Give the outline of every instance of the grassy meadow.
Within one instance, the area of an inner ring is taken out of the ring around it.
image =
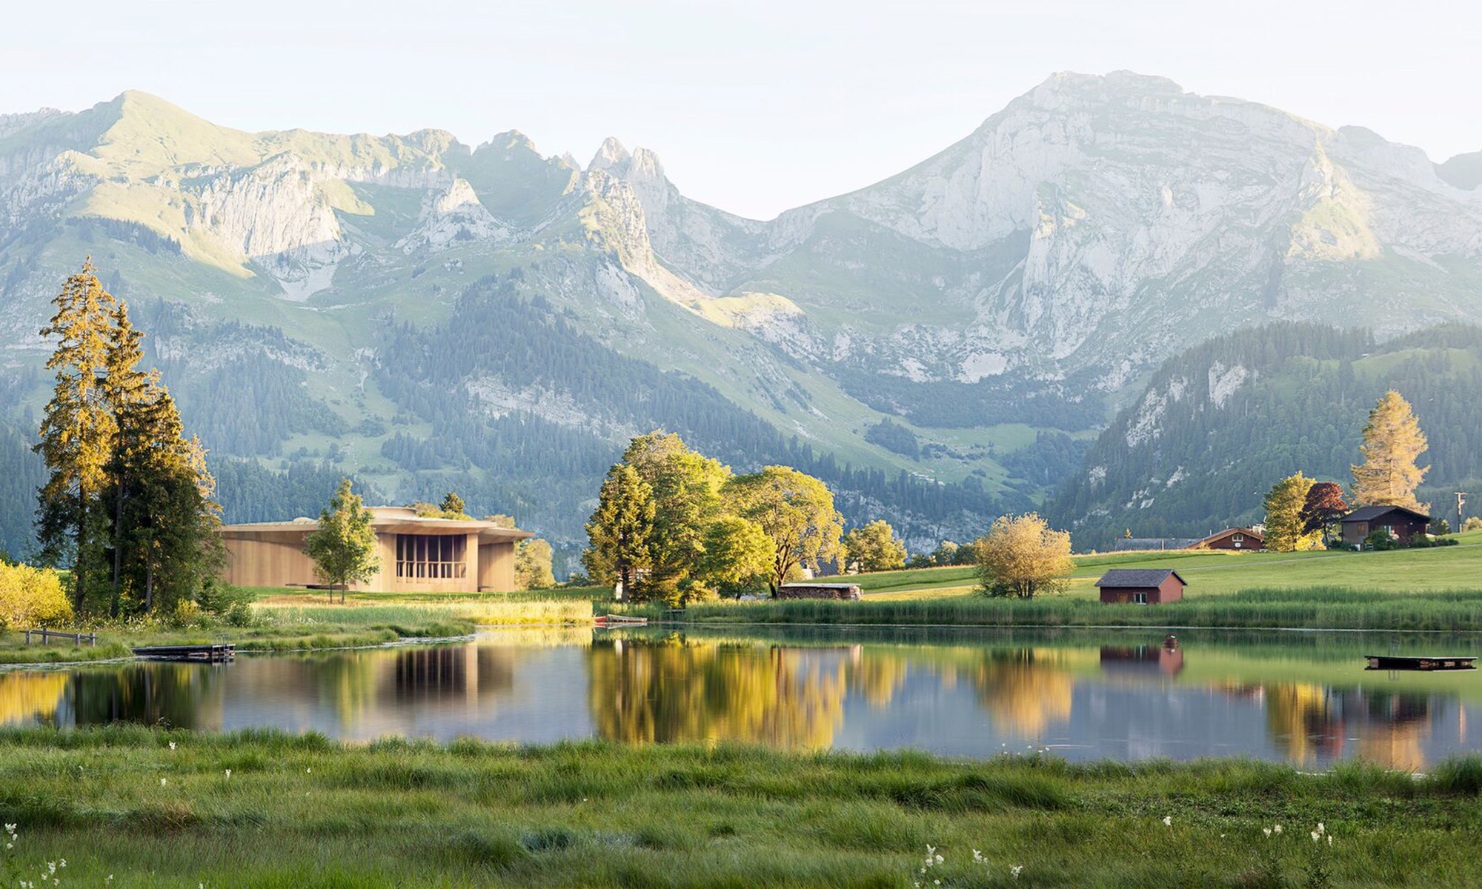
[[[978,886],[1294,886],[1311,885],[1464,886],[1482,884],[1470,839],[1482,826],[1482,759],[1447,761],[1422,778],[1349,763],[1317,776],[1279,765],[1229,761],[1075,765],[1035,754],[961,763],[914,754],[784,754],[751,747],[627,747],[596,743],[513,749],[464,739],[446,745],[391,740],[347,747],[319,737],[255,733],[220,736],[115,727],[64,734],[38,729],[0,731],[0,818],[16,827],[15,845],[0,858],[0,883],[32,878],[63,858],[62,885],[155,886],[842,886],[907,887],[921,879],[929,844],[935,851],[923,885]]]

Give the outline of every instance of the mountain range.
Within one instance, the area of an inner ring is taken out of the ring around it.
[[[1102,76],[1055,74],[934,157],[871,186],[757,222],[687,199],[668,179],[656,154],[608,140],[587,164],[544,154],[514,130],[472,147],[437,129],[389,136],[232,131],[137,91],[74,114],[48,110],[0,117],[0,354],[9,379],[0,390],[6,423],[28,436],[45,395],[43,326],[60,283],[89,254],[111,292],[129,301],[189,425],[212,450],[230,519],[310,512],[341,473],[390,500],[437,496],[456,485],[476,511],[506,512],[559,541],[577,541],[599,477],[630,436],[663,425],[741,468],[790,461],[830,479],[853,521],[886,516],[919,545],[974,536],[997,511],[1029,508],[1088,471],[1081,459],[1120,409],[1138,402],[1161,363],[1230,330],[1303,320],[1368,330],[1380,342],[1444,322],[1482,322],[1482,152],[1437,162],[1361,128],[1332,129],[1261,104],[1189,93],[1165,79],[1120,72]]]

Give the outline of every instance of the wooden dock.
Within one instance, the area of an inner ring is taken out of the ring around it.
[[[646,626],[649,618],[643,617],[609,614],[607,615],[599,615],[594,618],[594,623],[600,627],[611,627],[624,626],[631,627]]]
[[[1475,656],[1410,656],[1388,655],[1366,655],[1369,670],[1406,670],[1419,671],[1470,670],[1475,669]]]
[[[225,663],[235,661],[235,643],[212,643],[192,645],[156,646],[134,648],[133,653],[138,657],[149,660],[194,661],[216,663]]]

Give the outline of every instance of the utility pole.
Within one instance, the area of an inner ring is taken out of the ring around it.
[[[1469,492],[1454,492],[1456,497],[1456,512],[1457,520],[1456,531],[1460,532],[1463,521],[1463,509]]]

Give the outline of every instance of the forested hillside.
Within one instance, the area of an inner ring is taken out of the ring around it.
[[[1153,376],[1145,393],[1115,419],[1088,453],[1083,469],[1062,487],[1046,508],[1054,523],[1074,529],[1077,547],[1104,547],[1119,535],[1196,537],[1229,525],[1259,521],[1263,495],[1276,481],[1295,472],[1348,485],[1367,415],[1384,391],[1394,388],[1410,401],[1431,446],[1420,462],[1431,466],[1420,496],[1450,513],[1452,490],[1476,490],[1482,467],[1482,328],[1447,324],[1377,344],[1367,332],[1285,323],[1243,331],[1202,344],[1166,362]]]

